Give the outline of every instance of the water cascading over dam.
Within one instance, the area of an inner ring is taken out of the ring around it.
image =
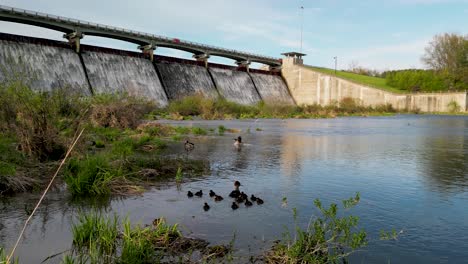
[[[166,106],[168,103],[168,99],[152,63],[147,59],[135,56],[106,53],[106,52],[94,50],[90,47],[83,47],[82,56],[83,60],[93,92],[97,94],[102,93],[127,93],[134,96],[142,97],[153,100],[160,106]]]
[[[180,99],[186,96],[197,95],[202,95],[209,98],[216,98],[218,94],[209,74],[206,68],[202,66],[178,63],[161,62],[157,62],[156,65],[160,75],[161,81],[166,89],[167,95],[170,100],[175,100]]]
[[[239,71],[230,69],[212,68],[208,68],[211,74],[218,90],[221,96],[227,100],[246,105],[256,103],[261,100],[261,98],[256,89],[252,80],[247,72]]]
[[[270,103],[294,104],[294,100],[292,98],[286,85],[281,76],[277,75],[273,75],[254,73],[253,71],[250,75],[261,97],[265,102]]]
[[[25,38],[20,41],[10,38],[5,34],[1,34],[0,45],[0,80],[19,75],[32,89],[44,91],[49,91],[60,88],[68,88],[81,94],[89,95],[91,92],[78,54],[65,45],[44,45],[44,43],[32,43],[30,38]]]

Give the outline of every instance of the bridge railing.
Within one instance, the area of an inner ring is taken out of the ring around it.
[[[81,26],[91,27],[95,28],[99,30],[103,30],[112,31],[118,33],[125,33],[148,38],[151,40],[161,41],[169,43],[173,43],[176,38],[171,38],[163,36],[152,34],[116,27],[70,18],[48,14],[40,12],[33,11],[17,8],[0,5],[0,10],[8,11],[19,14],[24,14],[27,16],[35,16],[47,19],[48,20],[55,20],[56,22],[70,24],[78,27]],[[208,49],[231,53],[232,54],[250,57],[260,58],[265,60],[278,61],[278,59],[273,57],[256,54],[249,52],[243,52],[232,49],[228,49],[211,45],[204,44],[185,40],[177,40],[182,45],[188,45],[192,47],[196,47],[200,49]]]

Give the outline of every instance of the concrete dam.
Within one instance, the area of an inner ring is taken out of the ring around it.
[[[0,20],[37,26],[63,32],[68,42],[57,41],[0,33],[0,81],[10,77],[16,77],[20,74],[27,78],[27,83],[33,90],[48,91],[61,88],[70,88],[79,94],[88,95],[104,93],[126,93],[152,100],[161,106],[166,106],[170,101],[193,95],[200,95],[210,98],[222,97],[229,101],[247,105],[262,101],[275,104],[322,105],[336,104],[345,98],[352,98],[365,106],[375,106],[389,104],[399,110],[419,110],[423,112],[448,112],[455,106],[465,113],[468,109],[467,92],[428,93],[414,94],[397,94],[360,84],[316,71],[303,65],[302,54],[293,52],[284,54],[285,58],[281,59],[172,38],[83,21],[0,5]],[[134,52],[84,45],[79,42],[86,35],[97,36],[121,40],[136,44],[142,52]],[[192,53],[195,60],[189,60],[155,55],[154,51],[159,47],[170,48]],[[207,62],[211,55],[232,59],[238,66],[230,66]],[[248,69],[251,62],[264,64],[269,70]]]
[[[161,56],[155,56],[153,62],[141,53],[104,48],[85,45],[81,45],[80,53],[76,53],[67,42],[55,41],[0,33],[0,64],[4,70],[0,71],[0,79],[8,78],[7,74],[14,74],[20,72],[27,76],[31,87],[36,90],[49,91],[54,89],[67,87],[84,95],[125,92],[129,94],[150,99],[162,106],[167,105],[169,101],[192,95],[201,95],[211,98],[223,97],[227,100],[243,104],[254,104],[262,100],[268,101],[274,98],[290,104],[294,102],[280,73],[267,71],[250,69],[248,72],[244,69],[231,66],[209,63],[205,66],[202,62]]]

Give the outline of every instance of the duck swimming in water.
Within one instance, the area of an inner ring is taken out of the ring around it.
[[[258,205],[260,205],[264,203],[264,201],[260,198],[257,197],[256,201]]]
[[[184,144],[184,147],[187,153],[187,154],[193,150],[194,148],[194,143],[193,143],[188,140],[186,140]]]
[[[238,136],[237,139],[233,139],[235,140],[234,145],[234,146],[238,148],[242,146],[242,140],[241,136]]]
[[[252,202],[251,202],[248,200],[245,201],[245,206],[248,207],[253,205]]]
[[[257,199],[257,197],[256,197],[252,194],[250,198],[252,201],[256,201]]]
[[[204,211],[208,211],[210,208],[210,206],[205,202],[203,207]]]
[[[209,192],[209,196],[212,197],[216,196],[216,193],[211,190]]]
[[[223,199],[223,197],[218,195],[215,195],[214,201],[215,200],[217,202],[224,200]]]
[[[240,197],[241,195],[242,199],[247,200],[248,199],[248,195],[243,192],[241,192]]]
[[[240,204],[244,202],[244,200],[242,196],[240,195],[236,198],[236,202]]]
[[[197,192],[196,191],[195,196],[202,197],[203,195],[203,194],[202,190],[201,190]]]
[[[239,181],[235,181],[234,184],[235,191],[234,189],[229,195],[231,198],[236,198],[241,194],[239,190],[239,188],[241,185]]]
[[[193,197],[194,196],[192,192],[190,191],[188,191],[187,194],[188,197]]]
[[[234,201],[231,206],[232,209],[235,210],[239,208],[239,207]]]

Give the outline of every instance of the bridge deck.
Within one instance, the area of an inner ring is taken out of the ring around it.
[[[229,49],[173,38],[131,30],[95,23],[70,18],[32,11],[16,8],[0,5],[0,20],[27,24],[57,30],[66,33],[78,32],[89,35],[105,37],[127,41],[140,45],[152,45],[183,50],[196,54],[205,54],[225,57],[240,61],[248,61],[262,63],[267,65],[276,66],[281,65],[281,60],[277,58]]]

